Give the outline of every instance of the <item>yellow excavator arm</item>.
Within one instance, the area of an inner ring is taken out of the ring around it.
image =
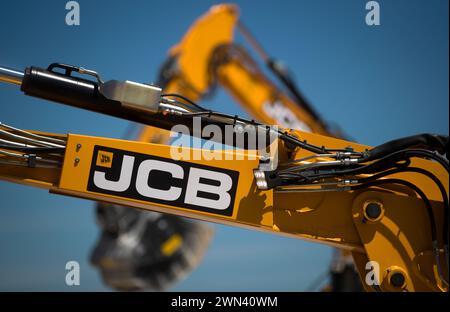
[[[44,143],[50,138],[61,140],[62,149],[36,150],[36,159],[32,160],[31,148],[15,149],[11,146],[2,146],[0,171],[2,179],[45,188],[50,192],[188,217],[196,219],[266,231],[322,243],[351,251],[362,276],[367,276],[367,263],[377,262],[381,290],[435,291],[446,288],[443,276],[447,274],[441,239],[437,250],[441,263],[436,263],[430,227],[435,226],[435,233],[443,233],[444,221],[444,206],[441,196],[432,181],[418,172],[398,172],[374,184],[358,182],[368,180],[367,174],[352,176],[350,180],[304,185],[289,185],[272,188],[261,187],[261,156],[251,159],[255,154],[240,150],[225,150],[215,154],[216,158],[207,161],[203,158],[193,160],[195,154],[203,154],[200,150],[170,146],[148,143],[92,137],[72,134],[65,136],[41,133]],[[293,163],[303,167],[319,166],[328,162],[334,157],[319,156],[301,148],[286,147],[283,142],[278,148],[280,166]],[[357,152],[363,152],[369,147],[305,132],[294,131],[295,136],[319,146],[323,145],[330,149],[342,149],[350,146]],[[441,181],[447,181],[447,173],[436,162],[413,158],[409,166],[430,172]],[[155,182],[148,186],[151,171],[164,172],[176,178],[177,184],[162,187]],[[431,206],[435,225],[431,224],[422,199],[399,181],[405,181],[426,192]],[[224,189],[202,183],[202,179],[217,180]],[[201,197],[198,192],[218,194],[217,200]],[[173,161],[173,153],[184,155],[186,159]],[[18,134],[7,126],[1,125],[5,132]],[[34,132],[21,132],[23,137],[32,137]],[[396,283],[397,278],[402,280],[401,285]],[[448,183],[444,186],[448,193]]]
[[[448,160],[442,156],[448,150],[448,137],[424,134],[396,140],[374,148],[329,136],[326,127],[316,120],[309,110],[284,95],[253,66],[232,42],[233,29],[237,19],[237,10],[231,6],[217,6],[210,13],[218,15],[212,20],[208,14],[197,22],[201,26],[191,30],[171,53],[179,68],[166,82],[164,92],[158,87],[127,81],[104,81],[93,70],[62,64],[52,64],[46,69],[30,67],[23,72],[0,67],[0,80],[18,84],[26,94],[156,127],[141,131],[140,142],[84,136],[75,134],[61,135],[22,130],[0,124],[0,179],[44,188],[54,193],[77,197],[280,234],[330,245],[351,252],[365,288],[369,291],[448,291]],[[204,109],[195,103],[212,87],[211,76],[218,80],[259,122]],[[210,142],[225,143],[236,148],[199,149],[183,145],[179,140],[169,145],[148,142],[156,136],[164,140],[169,137],[168,130],[205,138]],[[213,30],[218,42],[188,47],[205,32]],[[279,128],[266,124],[282,124],[281,120],[296,126]],[[277,102],[290,113],[272,114],[278,109]],[[222,135],[231,135],[231,141],[224,142]],[[256,137],[257,145],[251,145],[251,136]],[[84,77],[72,76],[73,72],[79,72]],[[219,54],[217,62],[209,62]],[[192,58],[197,49],[199,56]],[[186,66],[196,67],[190,71]]]
[[[276,124],[286,128],[292,128],[332,136],[340,136],[337,132],[330,129],[320,117],[307,103],[303,97],[293,84],[288,74],[283,69],[280,63],[270,58],[256,40],[239,20],[239,13],[237,5],[223,4],[214,6],[203,16],[194,23],[179,44],[171,49],[167,60],[161,68],[158,81],[167,93],[177,93],[187,95],[196,102],[209,95],[219,86],[223,88],[256,120],[269,124]],[[353,265],[349,264],[337,266],[336,262],[343,264],[348,262],[347,258],[351,258],[351,254],[345,251],[336,252],[331,270],[333,291],[360,291],[362,286],[358,282],[358,277]],[[242,46],[235,43],[234,34],[236,30],[240,32],[256,51],[271,71],[286,85],[291,88],[292,95],[287,94],[268,79],[247,50]],[[167,143],[170,138],[170,132],[149,126],[143,126],[138,137],[140,141],[159,143]],[[333,269],[340,267],[340,270]]]
[[[239,30],[248,37],[250,42],[257,44],[239,20],[239,11],[237,6],[228,4],[223,4],[214,6],[194,23],[179,43],[170,49],[169,56],[159,74],[158,85],[163,86],[165,94],[176,93],[181,94],[194,101],[199,101],[211,93],[216,85],[220,85],[256,120],[269,124],[277,124],[284,127],[322,134],[335,136],[312,108],[302,98],[294,100],[269,80],[246,50],[235,43],[234,37],[235,31]],[[139,140],[150,142],[167,142],[170,136],[168,132],[151,127],[147,127],[140,132]],[[271,67],[276,67],[277,63],[266,56],[264,60]],[[261,48],[257,46],[258,50],[264,54]]]

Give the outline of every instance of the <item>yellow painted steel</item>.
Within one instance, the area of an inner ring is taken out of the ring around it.
[[[57,185],[61,174],[60,170],[51,168],[30,168],[23,166],[9,165],[11,164],[5,165],[0,164],[0,179],[3,180],[15,183],[37,187],[47,189]],[[0,155],[0,160],[6,158],[2,155]]]
[[[215,221],[225,220],[248,222],[244,220],[256,217],[261,219],[257,226],[272,228],[272,220],[265,215],[266,210],[273,205],[273,191],[257,191],[253,176],[253,170],[257,168],[259,164],[258,159],[249,160],[244,151],[222,151],[222,160],[210,160],[206,163],[203,159],[193,160],[183,160],[191,163],[207,165],[211,167],[232,170],[239,172],[239,180],[236,195],[235,205],[232,216],[220,216],[212,213],[195,211],[185,208],[153,203],[149,206],[149,202],[102,194],[87,191],[87,184],[95,145],[155,156],[171,159],[171,146],[157,144],[100,138],[69,134],[62,174],[58,187],[51,190],[52,192],[65,193],[86,198],[100,199],[107,202],[121,203],[125,205],[175,214],[190,217],[202,219],[203,216],[209,220],[213,217]],[[239,161],[225,160],[228,153],[234,160],[240,152],[246,160]],[[256,216],[252,215],[253,211],[246,206],[259,210]],[[197,154],[197,150],[185,149],[193,154]],[[77,149],[77,144],[81,144],[81,148]]]
[[[153,203],[87,191],[88,174],[93,160],[94,144],[139,153],[170,158],[170,146],[154,144],[158,142],[167,142],[169,131],[145,126],[138,139],[149,143],[91,137],[72,134],[68,135],[67,148],[62,169],[30,168],[0,164],[0,179],[46,188],[56,193],[179,215],[197,219],[260,230],[331,245],[351,252],[366,289],[371,292],[373,288],[364,283],[368,261],[377,261],[380,269],[381,291],[433,291],[446,290],[436,273],[437,269],[432,253],[430,226],[422,200],[408,190],[395,186],[372,187],[366,190],[339,192],[334,191],[322,192],[282,193],[276,190],[263,191],[256,188],[253,172],[258,166],[258,160],[235,161],[219,160],[192,160],[193,163],[240,171],[239,179],[233,215],[229,217],[180,207]],[[209,86],[208,63],[212,52],[218,45],[232,43],[233,31],[239,13],[235,6],[221,5],[215,7],[198,21],[194,25],[179,44],[171,50],[171,55],[177,55],[180,70],[166,87],[165,92],[180,93],[194,100],[199,99]],[[277,123],[269,115],[261,112],[263,104],[276,96],[315,132],[324,134],[325,130],[316,125],[307,113],[295,107],[290,99],[278,94],[275,87],[257,72],[250,72],[245,64],[234,60],[218,69],[219,81],[242,105],[260,120],[266,123]],[[403,173],[390,176],[404,179],[413,183],[423,190],[431,201],[434,210],[440,241],[443,224],[443,205],[439,191],[432,181],[418,173]],[[357,151],[364,151],[368,146],[320,135],[297,131],[290,131],[296,136],[313,144],[330,148],[343,148],[351,146]],[[428,169],[442,181],[448,194],[448,175],[437,163],[421,159],[413,159],[411,166]],[[383,205],[383,215],[379,220],[369,221],[364,218],[364,208],[372,200]],[[282,161],[302,158],[312,154],[300,148],[292,151],[280,144],[280,157]],[[404,287],[395,287],[388,281],[395,272],[402,272],[406,278]],[[226,151],[222,154],[233,155],[244,151]],[[443,262],[444,276],[448,279],[447,269]],[[82,144],[77,152],[76,144]],[[7,156],[0,155],[0,160]]]
[[[228,4],[214,5],[208,12],[194,22],[179,44],[173,47],[170,53],[173,56],[179,56],[178,60],[179,72],[185,82],[193,90],[200,94],[209,88],[209,80],[208,69],[212,54],[217,47],[222,45],[231,43],[233,40],[233,33],[239,14],[237,6]]]
[[[294,194],[290,193],[274,194],[275,207],[296,207],[296,211],[303,208],[303,212],[287,214],[286,219],[291,219],[291,225],[301,226],[302,236],[309,234],[320,242],[334,240],[341,244],[341,248],[349,244],[361,245],[367,261],[356,261],[364,286],[369,291],[374,290],[364,282],[367,271],[366,265],[368,261],[376,261],[380,267],[381,289],[385,291],[437,291],[446,289],[437,277],[435,260],[432,253],[431,228],[423,201],[409,190],[388,185],[381,188],[371,188],[366,190],[345,192],[334,192]],[[389,176],[388,178],[401,178],[414,184],[424,191],[432,203],[437,224],[438,237],[442,242],[443,216],[444,209],[440,192],[432,180],[418,173],[401,173]],[[357,151],[363,151],[370,147],[324,136],[302,132],[294,131],[294,135],[313,144],[335,148],[353,147]],[[415,158],[411,162],[412,167],[425,168],[438,177],[443,183],[447,193],[449,192],[448,175],[440,165],[434,162]],[[363,208],[366,201],[377,201],[383,204],[384,214],[380,220],[373,222],[365,221]],[[406,273],[407,280],[404,288],[393,287],[388,281],[393,268]],[[293,157],[299,159],[312,154],[299,148]],[[440,245],[442,265],[444,276],[448,277],[447,267],[443,261],[445,256]],[[312,204],[304,203],[304,197],[308,197]],[[274,217],[275,226],[278,218]]]
[[[325,192],[283,193],[276,190],[263,191],[256,188],[253,170],[258,168],[258,160],[206,160],[200,159],[187,161],[197,164],[238,171],[239,178],[234,209],[231,217],[179,207],[87,191],[88,176],[92,164],[97,162],[99,158],[93,158],[94,145],[167,158],[171,158],[170,146],[157,144],[93,137],[69,134],[62,169],[49,169],[44,173],[32,168],[0,165],[1,178],[27,184],[29,183],[50,189],[50,192],[162,212],[203,220],[270,232],[326,244],[351,251],[363,280],[367,272],[366,265],[368,261],[376,261],[380,267],[381,290],[435,291],[445,289],[436,274],[436,265],[432,253],[430,226],[422,200],[404,189],[387,185],[382,187],[374,187],[366,190],[339,192],[333,191]],[[434,185],[424,177],[414,173],[401,173],[401,178],[412,182],[423,190],[431,200],[436,218],[438,233],[442,233],[443,219],[443,207],[442,200]],[[324,145],[330,148],[341,148],[351,146],[358,152],[370,147],[346,141],[314,134],[292,130],[292,134],[313,144]],[[368,222],[363,218],[365,203],[369,201],[381,202],[383,206],[383,216],[379,221]],[[413,159],[412,166],[428,169],[443,181],[448,193],[448,180],[445,172],[436,163],[421,159]],[[280,143],[279,156],[281,162],[290,159],[299,159],[312,154],[302,149],[290,151]],[[401,289],[394,288],[389,282],[390,275],[397,271],[404,272],[406,279],[405,286]],[[247,155],[245,151],[230,151],[221,152],[231,155],[236,159],[236,154]],[[107,153],[103,165],[109,166]],[[445,277],[449,275],[443,264]],[[188,149],[192,155],[196,152],[192,149]],[[373,290],[366,285],[367,290]]]
[[[172,234],[161,246],[161,253],[166,256],[170,256],[178,250],[181,246],[183,242],[183,239],[181,235],[177,234]]]
[[[228,44],[232,42],[234,29],[239,15],[238,6],[227,4],[214,5],[206,14],[195,21],[183,38],[178,44],[171,48],[169,55],[172,57],[177,57],[177,72],[164,89],[164,93],[174,93],[181,94],[194,101],[199,100],[209,87],[210,77],[208,68],[211,57],[215,49],[222,44]],[[141,130],[138,139],[140,141],[158,143],[165,143],[169,141],[170,135],[170,131],[149,126],[144,126]]]
[[[242,104],[243,108],[247,111],[257,120],[269,124],[276,125],[283,125],[282,117],[278,117],[274,114],[267,111],[271,106],[279,104],[285,112],[282,113],[290,117],[294,116],[296,120],[300,121],[305,124],[312,132],[320,134],[331,135],[316,119],[303,109],[285,94],[281,92],[258,70],[249,70],[244,63],[239,60],[235,60],[221,66],[218,70],[218,78],[221,84],[233,97],[237,102]]]

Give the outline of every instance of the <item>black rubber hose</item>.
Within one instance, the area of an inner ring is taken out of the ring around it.
[[[364,158],[364,161],[368,161],[382,157],[397,151],[409,148],[421,148],[425,147],[425,149],[439,152],[441,154],[446,154],[448,159],[448,150],[449,138],[448,136],[424,133],[424,134],[415,135],[394,140],[385,143],[373,148],[367,152],[367,156]]]

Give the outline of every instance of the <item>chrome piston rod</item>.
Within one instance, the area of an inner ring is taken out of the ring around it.
[[[20,85],[22,84],[22,80],[24,75],[24,72],[19,70],[13,69],[6,67],[0,66],[0,81],[1,81],[13,84]]]

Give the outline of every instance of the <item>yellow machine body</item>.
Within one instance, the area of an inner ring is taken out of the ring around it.
[[[187,208],[182,205],[161,204],[150,200],[141,200],[125,195],[113,195],[90,191],[88,185],[93,167],[98,166],[102,155],[108,160],[103,166],[111,166],[120,161],[120,155],[116,155],[111,149],[119,150],[126,154],[138,153],[150,157],[157,157],[171,161],[171,146],[156,144],[69,134],[62,170],[20,167],[0,166],[1,179],[46,188],[55,193],[167,213],[213,222],[266,231],[330,245],[339,248],[351,251],[363,281],[371,269],[366,266],[369,261],[377,261],[382,290],[435,291],[446,289],[437,276],[430,235],[430,226],[422,200],[406,189],[395,186],[374,187],[358,191],[339,192],[335,191],[323,192],[306,191],[298,192],[292,186],[292,192],[281,192],[276,190],[260,190],[256,187],[253,171],[258,168],[259,159],[253,159],[242,150],[222,150],[223,160],[182,160],[189,165],[206,166],[213,170],[230,170],[238,173],[236,192],[231,216]],[[439,192],[429,179],[414,173],[401,173],[393,176],[412,182],[425,191],[432,203],[437,223],[438,233],[442,233],[443,219],[443,207]],[[314,134],[295,131],[295,135],[315,144],[320,144],[335,148],[351,146],[359,152],[369,147],[346,141]],[[279,143],[279,162],[306,157],[312,153],[302,149],[290,150]],[[437,164],[423,159],[413,159],[413,166],[428,169],[444,182],[447,173]],[[365,216],[365,205],[374,201],[382,204],[383,214],[379,220],[368,220]],[[405,286],[394,287],[388,283],[390,273],[402,271],[406,277]],[[198,151],[188,148],[191,156]],[[235,159],[249,156],[244,161]],[[374,290],[369,286],[365,285],[367,290]],[[235,160],[225,160],[227,156]],[[445,186],[448,193],[448,182]]]
[[[155,159],[173,164],[171,146],[157,143],[167,143],[170,132],[145,125],[138,138],[139,142],[86,136],[74,134],[62,135],[46,134],[67,140],[62,169],[31,168],[0,163],[0,179],[45,188],[54,193],[173,214],[201,220],[260,230],[330,245],[351,252],[366,290],[370,291],[377,290],[366,282],[368,274],[376,270],[382,291],[448,291],[447,287],[439,278],[432,248],[429,223],[423,201],[413,192],[397,185],[386,185],[355,191],[327,191],[325,186],[308,190],[294,186],[280,190],[261,190],[256,187],[254,171],[259,165],[259,159],[249,159],[250,151],[236,150],[221,151],[222,159],[181,159],[178,164],[185,169],[182,180],[189,176],[191,168],[201,168],[221,172],[233,172],[235,193],[231,203],[231,212],[204,211],[193,204],[163,202],[118,192],[110,193],[96,191],[91,187],[92,175],[96,168],[106,168],[119,167],[124,155],[134,155],[136,159]],[[165,93],[179,93],[193,100],[200,99],[209,88],[208,63],[213,52],[218,46],[231,43],[238,16],[237,7],[228,5],[216,6],[206,15],[196,22],[180,43],[171,50],[171,55],[179,57],[178,62],[180,70],[165,88]],[[279,124],[278,120],[263,112],[264,106],[276,100],[283,102],[284,106],[314,133],[290,130],[291,134],[312,144],[329,148],[345,148],[350,146],[356,151],[362,152],[371,147],[323,135],[328,132],[288,97],[281,94],[275,86],[247,62],[233,60],[217,69],[218,80],[249,112],[261,121],[268,124]],[[424,191],[432,204],[437,225],[437,232],[442,234],[444,206],[440,193],[433,181],[417,173],[400,173],[388,177],[397,177],[413,183]],[[448,174],[436,162],[415,158],[411,161],[414,167],[427,169],[442,181],[448,194]],[[292,150],[280,142],[277,147],[280,164],[310,156],[311,152],[299,148]],[[372,202],[378,203],[382,209],[382,214],[377,220],[368,218],[365,209]],[[401,286],[391,285],[391,276],[400,271],[406,279]],[[448,269],[443,262],[443,275],[448,278]],[[186,147],[190,155],[200,152]],[[0,153],[0,160],[8,160],[8,156]],[[305,163],[323,160],[316,158]],[[445,258],[441,247],[441,259]],[[227,155],[234,160],[226,160]],[[246,160],[236,160],[238,156]]]

